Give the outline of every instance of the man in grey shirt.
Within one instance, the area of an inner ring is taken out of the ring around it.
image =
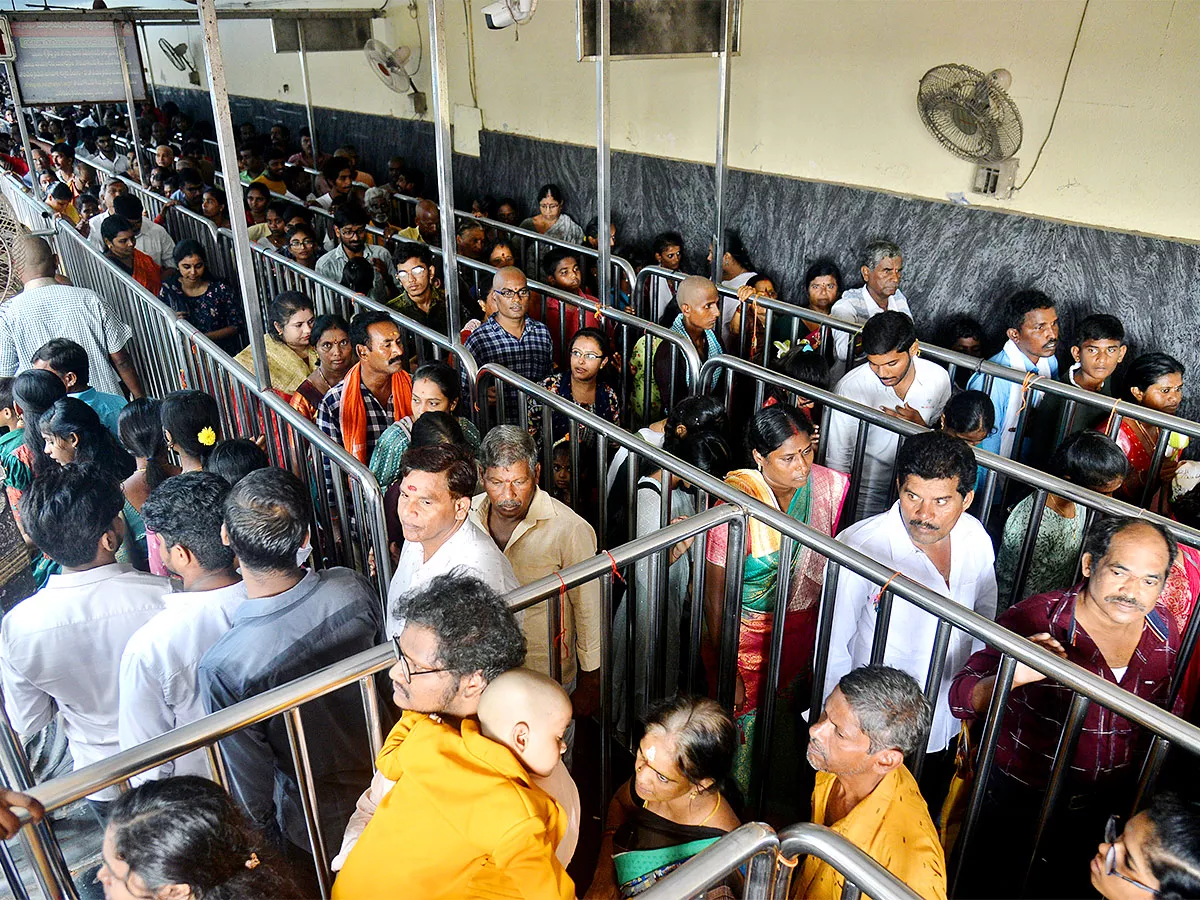
[[[383,247],[367,242],[368,215],[363,208],[346,203],[337,208],[334,218],[338,246],[321,257],[316,263],[315,270],[317,274],[340,284],[346,262],[351,259],[365,257],[375,270],[374,282],[370,292],[371,299],[387,304],[397,292],[391,276],[395,266],[391,253]]]
[[[206,711],[210,714],[375,646],[383,639],[383,604],[364,577],[340,566],[316,572],[297,567],[296,554],[307,541],[311,513],[308,489],[291,473],[275,467],[248,474],[232,489],[225,502],[223,536],[240,563],[247,599],[235,613],[231,629],[203,656],[197,675]],[[223,739],[221,746],[230,775],[232,792],[257,826],[287,854],[298,877],[314,876],[306,825],[283,716],[277,716]],[[302,709],[314,785],[320,801],[320,824],[326,847],[334,851],[363,784],[370,782],[373,769],[360,690],[355,685],[306,703]]]

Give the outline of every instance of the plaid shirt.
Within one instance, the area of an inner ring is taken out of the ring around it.
[[[316,425],[337,444],[344,447],[340,417],[341,408],[346,382],[345,378],[339,383],[329,390],[322,399],[317,409]],[[382,405],[365,385],[361,383],[360,390],[364,399],[366,414],[366,435],[368,451],[367,456],[368,461],[381,434],[394,420],[393,408],[394,398],[390,398],[386,407]],[[327,489],[333,497],[333,483],[330,461],[326,458],[324,462]]]
[[[1065,647],[1068,660],[1158,706],[1166,707],[1180,640],[1174,621],[1162,605],[1157,605],[1146,618],[1141,639],[1119,683],[1096,645],[1075,619],[1076,598],[1083,585],[1030,597],[1009,608],[996,623],[1022,636],[1048,632]],[[1054,681],[1047,679],[1011,690],[995,755],[995,767],[1016,781],[1039,790],[1047,786],[1053,760],[1074,691]],[[1142,728],[1095,702],[1090,704],[1068,776],[1075,787],[1108,783],[1129,776],[1144,735]],[[971,703],[972,690],[981,679],[997,674],[1001,653],[990,647],[973,654],[962,671],[956,676],[949,696],[952,713],[961,720],[979,719]]]
[[[497,363],[538,384],[545,380],[550,374],[553,355],[553,346],[549,330],[545,325],[526,316],[521,339],[515,338],[501,327],[494,316],[474,330],[464,345],[481,367],[488,363]],[[504,391],[506,413],[515,421],[519,413],[516,389],[506,385]],[[470,396],[464,384],[463,397]]]

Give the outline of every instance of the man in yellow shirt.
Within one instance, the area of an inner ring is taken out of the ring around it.
[[[916,681],[908,674],[886,666],[863,666],[845,675],[828,697],[819,721],[810,728],[809,763],[818,771],[813,796],[813,822],[827,826],[859,847],[926,900],[947,900],[946,861],[938,836],[915,779],[904,765],[904,758],[926,742],[933,712]],[[792,886],[791,897],[836,900],[842,896],[844,877],[816,856],[809,856]]]

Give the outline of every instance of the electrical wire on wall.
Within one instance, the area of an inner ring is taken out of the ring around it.
[[[1037,152],[1032,165],[1025,177],[1015,190],[1020,191],[1027,183],[1035,170],[1053,131],[1055,124],[1063,99],[1069,76],[1088,10],[1090,0],[1084,0],[1083,8],[1063,78],[1056,104],[1053,111],[1047,133]]]

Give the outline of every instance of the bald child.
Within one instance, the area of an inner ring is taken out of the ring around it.
[[[386,795],[347,858],[333,888],[333,900],[371,900],[384,896],[455,898],[481,896],[530,900],[570,900],[575,890],[554,850],[566,831],[566,815],[556,801],[535,784],[534,778],[551,774],[565,749],[564,735],[573,715],[569,697],[557,682],[527,669],[514,669],[493,679],[481,696],[477,721],[463,718],[458,728],[434,715],[406,712],[388,737],[376,761],[378,772],[397,783]]]

